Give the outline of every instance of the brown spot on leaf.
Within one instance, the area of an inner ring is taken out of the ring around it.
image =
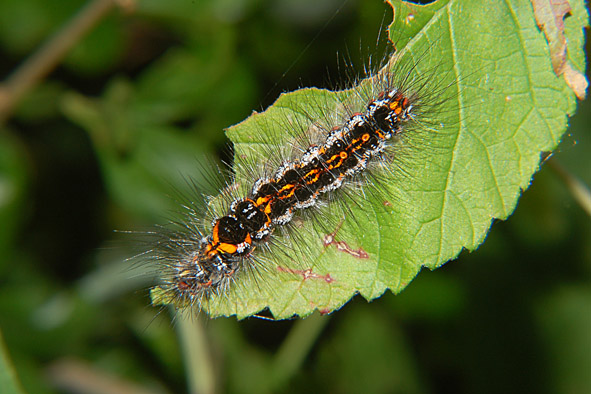
[[[583,74],[572,68],[571,63],[567,63],[564,70],[563,74],[567,84],[573,90],[576,95],[580,100],[584,100],[586,96],[586,90],[588,86],[588,82],[586,78]]]
[[[325,235],[323,241],[324,246],[327,247],[333,244],[337,249],[337,250],[351,255],[354,257],[361,259],[368,259],[369,255],[366,251],[361,248],[356,249],[352,248],[344,241],[336,241],[335,237],[343,223],[342,221],[337,227],[333,233]]]
[[[332,283],[336,280],[328,273],[324,275],[321,275],[317,273],[314,273],[312,269],[300,270],[288,268],[287,267],[277,266],[278,271],[302,276],[303,280],[314,279],[320,279],[328,283]]]
[[[585,76],[580,72],[572,68],[567,59],[567,55],[568,47],[566,38],[564,34],[564,17],[571,12],[571,7],[568,0],[531,0],[534,10],[537,25],[544,34],[549,45],[552,65],[554,71],[557,76],[563,76],[568,85],[574,92],[579,99],[584,99],[586,95],[586,90],[588,83]]]

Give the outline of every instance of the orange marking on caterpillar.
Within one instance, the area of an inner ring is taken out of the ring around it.
[[[212,235],[214,245],[215,244],[219,244],[219,221],[216,221],[216,222],[212,230]],[[208,246],[210,246],[209,244]]]
[[[326,161],[328,162],[326,163],[331,163],[339,158],[339,155],[334,155]]]
[[[253,204],[257,207],[261,207],[260,206],[265,204],[266,203],[270,200],[268,197],[259,197],[255,203]]]
[[[237,245],[232,244],[228,243],[222,243],[218,245],[216,249],[224,253],[231,254],[236,253],[237,249],[238,249]]]
[[[294,184],[291,184],[287,185],[280,190],[280,192],[285,190],[289,190],[289,192],[287,195],[279,196],[278,197],[279,199],[283,199],[288,198],[294,195],[296,189]]]
[[[308,178],[308,176],[313,176],[311,180],[305,182],[309,185],[313,184],[319,180],[320,175],[320,171],[317,169],[313,169],[304,176],[304,179]]]

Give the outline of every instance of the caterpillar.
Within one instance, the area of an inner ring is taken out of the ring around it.
[[[339,188],[348,180],[367,168],[367,162],[384,151],[388,140],[402,132],[404,124],[413,117],[413,104],[410,98],[395,87],[379,93],[378,97],[369,103],[364,113],[356,113],[341,126],[336,126],[328,136],[323,145],[309,147],[299,161],[285,163],[272,178],[261,178],[255,181],[252,191],[246,198],[233,201],[227,215],[215,220],[210,235],[202,238],[199,250],[188,256],[190,260],[179,263],[175,280],[178,291],[191,297],[208,291],[210,287],[215,287],[238,270],[242,259],[249,256],[258,243],[263,242],[269,237],[276,226],[286,225],[291,220],[295,210],[312,207],[321,195]]]
[[[281,149],[266,140],[265,145],[273,146],[264,155],[273,159],[254,160],[246,165],[243,172],[260,174],[249,185],[245,184],[237,192],[235,179],[224,188],[230,191],[223,198],[222,208],[210,210],[205,220],[198,217],[202,207],[187,207],[188,212],[181,225],[182,231],[164,231],[153,252],[161,267],[167,268],[160,290],[177,305],[202,307],[214,296],[223,297],[235,281],[250,270],[255,278],[272,265],[260,254],[261,250],[283,249],[282,255],[292,260],[296,248],[308,255],[303,239],[297,239],[301,230],[293,226],[294,215],[297,219],[334,222],[325,215],[335,216],[335,212],[321,212],[325,205],[365,204],[364,198],[349,198],[335,193],[357,187],[379,189],[380,173],[385,173],[393,155],[392,149],[405,131],[421,124],[429,123],[424,113],[437,111],[442,99],[435,96],[444,94],[446,89],[429,80],[436,70],[425,71],[425,75],[417,77],[411,74],[417,68],[412,64],[401,66],[396,57],[387,56],[387,64],[379,66],[380,71],[371,72],[352,89],[348,89],[348,99],[338,99],[337,105],[321,118],[307,114],[307,122],[295,122],[285,119],[281,125],[289,136]],[[323,278],[308,267],[296,264],[296,269],[278,265],[276,271],[298,276]],[[287,234],[288,242],[278,243],[275,239],[277,230]],[[331,245],[326,241],[331,226],[323,225],[325,245]],[[327,102],[312,101],[315,106],[325,109]],[[367,252],[359,248],[358,256],[369,258]],[[349,247],[345,241],[340,241],[341,251]],[[346,218],[354,221],[354,214],[349,210]],[[429,95],[424,90],[428,85]]]
[[[404,91],[394,87],[390,87],[378,94],[377,98],[371,100],[363,113],[354,113],[342,126],[335,126],[327,136],[323,144],[310,146],[299,160],[285,162],[272,177],[256,179],[250,193],[246,197],[232,201],[229,212],[224,216],[214,220],[210,234],[202,237],[198,247],[178,261],[172,283],[181,298],[198,299],[219,286],[237,273],[259,244],[267,241],[276,227],[287,225],[291,220],[296,210],[309,208],[317,204],[320,197],[341,187],[355,176],[366,169],[369,161],[373,160],[386,149],[388,141],[403,131],[404,125],[414,117],[414,99]],[[390,75],[386,73],[384,78],[389,79]]]
[[[268,307],[275,319],[308,314],[317,309],[326,314],[340,307],[356,292],[371,300],[389,288],[395,291],[404,288],[423,266],[434,268],[456,256],[464,247],[473,249],[483,240],[493,218],[506,218],[514,207],[520,190],[525,189],[539,164],[539,151],[554,147],[560,137],[538,138],[519,159],[511,149],[496,150],[498,146],[518,138],[507,106],[525,105],[492,69],[514,69],[500,47],[497,60],[483,64],[463,80],[458,70],[474,62],[486,42],[454,32],[450,22],[463,18],[462,11],[472,6],[452,0],[420,23],[423,28],[381,67],[373,68],[350,89],[335,92],[313,89],[282,95],[272,107],[227,131],[237,142],[233,178],[205,208],[187,203],[185,215],[176,227],[159,231],[153,248],[146,255],[158,265],[163,282],[152,291],[153,302],[200,309],[214,316],[235,314],[242,318]],[[550,82],[565,91],[564,84],[549,72],[533,93]],[[456,45],[463,39],[475,52],[457,52]],[[450,37],[431,39],[433,32],[451,31]],[[416,22],[420,13],[406,14],[405,22]],[[540,36],[535,50],[544,51]],[[516,172],[515,180],[502,175]],[[490,159],[491,150],[499,157]]]

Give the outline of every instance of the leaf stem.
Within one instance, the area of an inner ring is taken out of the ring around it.
[[[275,357],[271,368],[272,372],[272,391],[279,389],[299,370],[301,365],[309,353],[313,345],[329,320],[329,316],[321,316],[317,312],[307,318],[297,321],[282,344]]]
[[[569,192],[570,192],[574,199],[587,214],[591,217],[591,192],[588,187],[579,179],[570,173],[561,165],[555,160],[550,160],[549,163],[551,167],[565,184]]]
[[[184,357],[189,389],[190,394],[211,394],[215,393],[215,375],[209,349],[208,350],[207,342],[202,320],[198,316],[186,315],[176,311],[176,317],[178,325],[180,344]]]

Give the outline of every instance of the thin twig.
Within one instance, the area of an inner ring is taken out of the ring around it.
[[[307,318],[297,321],[282,344],[273,361],[272,376],[272,391],[279,391],[286,383],[300,368],[323,329],[331,318],[315,313]]]
[[[212,394],[216,392],[216,388],[215,373],[203,323],[198,316],[176,312],[179,332],[179,341],[184,357],[184,362],[187,375],[189,390],[190,394]]]
[[[555,160],[550,160],[549,163],[551,167],[558,175],[560,179],[564,182],[574,199],[587,214],[591,217],[591,192],[588,186],[583,183],[582,181],[571,174]]]
[[[59,30],[52,36],[34,53],[19,66],[0,86],[0,126],[10,117],[14,109],[27,93],[52,71],[62,60],[71,49],[116,6],[132,9],[133,5],[130,0],[93,0],[88,3]]]

